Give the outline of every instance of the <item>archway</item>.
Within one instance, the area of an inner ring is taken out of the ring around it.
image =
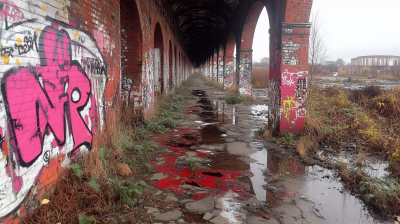
[[[252,89],[252,74],[253,46],[253,41],[255,30],[260,15],[265,5],[261,2],[257,2],[252,5],[249,11],[244,24],[241,37],[240,49],[237,50],[237,72],[236,77],[237,91],[242,95],[251,95]]]
[[[121,95],[124,102],[134,105],[139,105],[140,102],[137,102],[139,98],[139,89],[141,83],[142,69],[142,45],[141,26],[139,14],[137,6],[134,1],[125,0],[121,0],[120,4],[121,27],[120,25],[121,37]]]
[[[224,77],[224,89],[227,89],[232,87],[234,83],[234,70],[235,72],[234,63],[234,55],[236,44],[234,33],[231,31],[228,37],[227,43],[225,49],[225,55],[224,62],[225,66]]]
[[[164,57],[163,36],[160,24],[158,23],[157,23],[155,28],[154,35],[154,90],[156,94],[159,94],[164,92],[164,79],[163,75],[164,73],[163,71]]]

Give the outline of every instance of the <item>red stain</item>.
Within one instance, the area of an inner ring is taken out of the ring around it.
[[[177,194],[182,194],[186,192],[185,190],[177,186],[172,186],[168,188],[170,189]]]
[[[207,153],[203,153],[199,152],[196,154],[200,157],[204,157],[210,155]]]
[[[154,163],[161,161],[166,162],[162,165],[155,165],[155,170],[166,174],[169,176],[161,180],[152,182],[153,185],[164,190],[169,188],[177,194],[182,194],[186,191],[178,186],[185,184],[189,184],[196,187],[213,189],[216,194],[219,191],[232,191],[246,198],[251,197],[248,193],[248,187],[239,182],[236,178],[245,175],[252,176],[252,172],[220,171],[212,171],[202,168],[197,169],[194,173],[190,171],[187,166],[177,165],[175,163],[180,156],[186,156],[186,151],[195,151],[199,149],[200,134],[198,129],[177,129],[177,130],[163,135],[159,134],[155,135],[152,140],[161,146],[173,152],[160,156],[161,160],[151,162]],[[213,192],[203,193],[193,194],[194,200],[199,200],[209,196]],[[215,173],[219,173],[223,175],[215,176],[204,174],[202,172]],[[199,152],[196,154],[200,157],[204,157],[210,154]]]
[[[284,188],[282,189],[288,193],[285,193],[279,196],[279,197],[283,198],[284,197],[288,197],[288,195],[293,198],[297,197],[296,196],[296,193],[290,191],[286,188]]]
[[[194,194],[192,195],[195,200],[200,200],[206,198],[211,195],[211,192],[207,192],[209,193],[202,193]]]

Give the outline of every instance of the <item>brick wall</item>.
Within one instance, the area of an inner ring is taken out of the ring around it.
[[[44,1],[0,0],[1,49],[0,74],[1,81],[0,110],[0,222],[16,223],[35,209],[43,198],[49,198],[53,188],[64,172],[66,167],[73,162],[81,155],[90,151],[96,124],[102,125],[107,116],[115,112],[114,100],[121,93],[131,103],[148,114],[154,106],[154,47],[162,46],[161,59],[163,86],[166,92],[178,84],[174,81],[168,89],[169,79],[175,80],[175,75],[190,71],[192,66],[187,59],[176,23],[172,17],[170,6],[162,0],[153,1],[143,0],[130,1],[108,0],[52,0]],[[181,60],[178,67],[174,65],[179,62],[172,56],[170,45],[174,46]],[[157,23],[162,35],[154,38]],[[181,76],[179,81],[186,77]]]

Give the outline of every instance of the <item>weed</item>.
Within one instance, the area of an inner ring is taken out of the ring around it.
[[[303,157],[308,154],[308,152],[316,150],[317,144],[312,138],[309,134],[308,136],[301,136],[299,142],[297,146],[297,151],[301,157]]]
[[[293,134],[287,131],[285,131],[285,133],[283,137],[282,136],[282,141],[286,144],[290,144],[292,142],[293,138]]]
[[[357,166],[362,167],[364,163],[365,164],[366,162],[366,155],[367,154],[363,153],[360,152],[358,156],[358,159],[356,163]]]
[[[269,183],[277,182],[279,178],[279,175],[277,175],[279,174],[275,175],[268,180],[268,184]]]
[[[105,167],[108,165],[107,159],[106,158],[112,150],[110,149],[104,148],[100,148],[99,152],[99,156],[102,166]]]
[[[360,191],[365,193],[364,199],[365,199],[367,203],[372,199],[373,199],[375,203],[379,203],[389,208],[390,206],[398,204],[400,200],[400,185],[396,181],[391,179],[387,176],[385,176],[381,179],[372,177],[363,177],[360,183]]]
[[[86,216],[82,214],[80,214],[79,217],[79,224],[96,224],[97,222],[97,220],[93,217]]]
[[[149,141],[142,145],[137,145],[133,148],[137,151],[136,152],[140,154],[145,153],[151,152],[155,149],[159,147],[158,146],[155,142],[151,141]]]
[[[126,131],[122,131],[120,134],[121,144],[121,149],[122,151],[126,151],[130,150],[133,146],[133,143],[131,139],[129,134],[126,133]]]
[[[258,129],[254,131],[254,135],[255,137],[259,137],[259,136],[263,135],[264,131],[261,127],[260,129]]]
[[[245,101],[246,99],[246,97],[242,95],[235,93],[231,93],[227,95],[226,102],[229,104],[237,104]]]
[[[131,198],[136,194],[141,195],[142,193],[142,188],[140,187],[147,187],[146,183],[142,181],[135,183],[130,179],[123,180],[108,178],[108,180],[106,184],[110,185],[111,197],[118,196],[121,200],[124,203],[131,207],[135,206],[135,202]]]
[[[154,166],[153,168],[152,164],[148,163],[144,163],[144,166],[145,170],[149,171],[149,172],[154,170]]]
[[[75,163],[71,165],[70,164],[69,168],[76,176],[81,177],[82,177],[83,173],[82,169],[81,168],[79,163]]]
[[[201,167],[201,164],[195,159],[190,159],[188,165],[189,169],[191,172],[195,172],[197,169],[197,168]]]
[[[100,191],[100,185],[96,182],[96,178],[95,177],[91,177],[89,182],[86,183],[90,186],[88,187],[90,187],[97,191]]]

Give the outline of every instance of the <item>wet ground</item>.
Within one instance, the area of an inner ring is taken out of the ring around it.
[[[188,111],[185,119],[179,122],[179,127],[167,134],[154,136],[153,140],[163,147],[167,154],[159,157],[153,162],[156,173],[149,177],[153,185],[159,189],[155,194],[162,195],[167,200],[177,201],[182,205],[182,209],[169,211],[165,208],[144,207],[152,214],[156,223],[239,223],[388,223],[395,221],[383,220],[364,205],[362,201],[345,191],[340,180],[334,172],[317,165],[309,167],[285,154],[284,147],[276,151],[277,145],[255,136],[254,132],[263,126],[267,121],[267,106],[262,104],[254,105],[239,104],[234,106],[225,104],[223,99],[224,93],[206,85],[200,78],[195,78],[191,88],[192,96],[188,101]],[[339,158],[320,152],[321,157],[332,159],[353,161],[352,153],[346,154]],[[385,164],[378,161],[375,165],[371,165],[377,176],[385,174]],[[258,89],[252,94],[262,102],[266,100],[266,89]],[[202,165],[194,172],[189,170],[190,165],[196,163]]]
[[[360,89],[365,87],[369,85],[373,85],[378,86],[382,89],[385,90],[390,90],[392,89],[400,86],[400,80],[392,80],[376,79],[360,78],[356,77],[352,79],[354,81],[350,82],[349,83],[348,78],[340,77],[315,77],[313,83],[314,83],[321,87],[326,88],[332,86],[340,86],[341,88],[348,89]]]

